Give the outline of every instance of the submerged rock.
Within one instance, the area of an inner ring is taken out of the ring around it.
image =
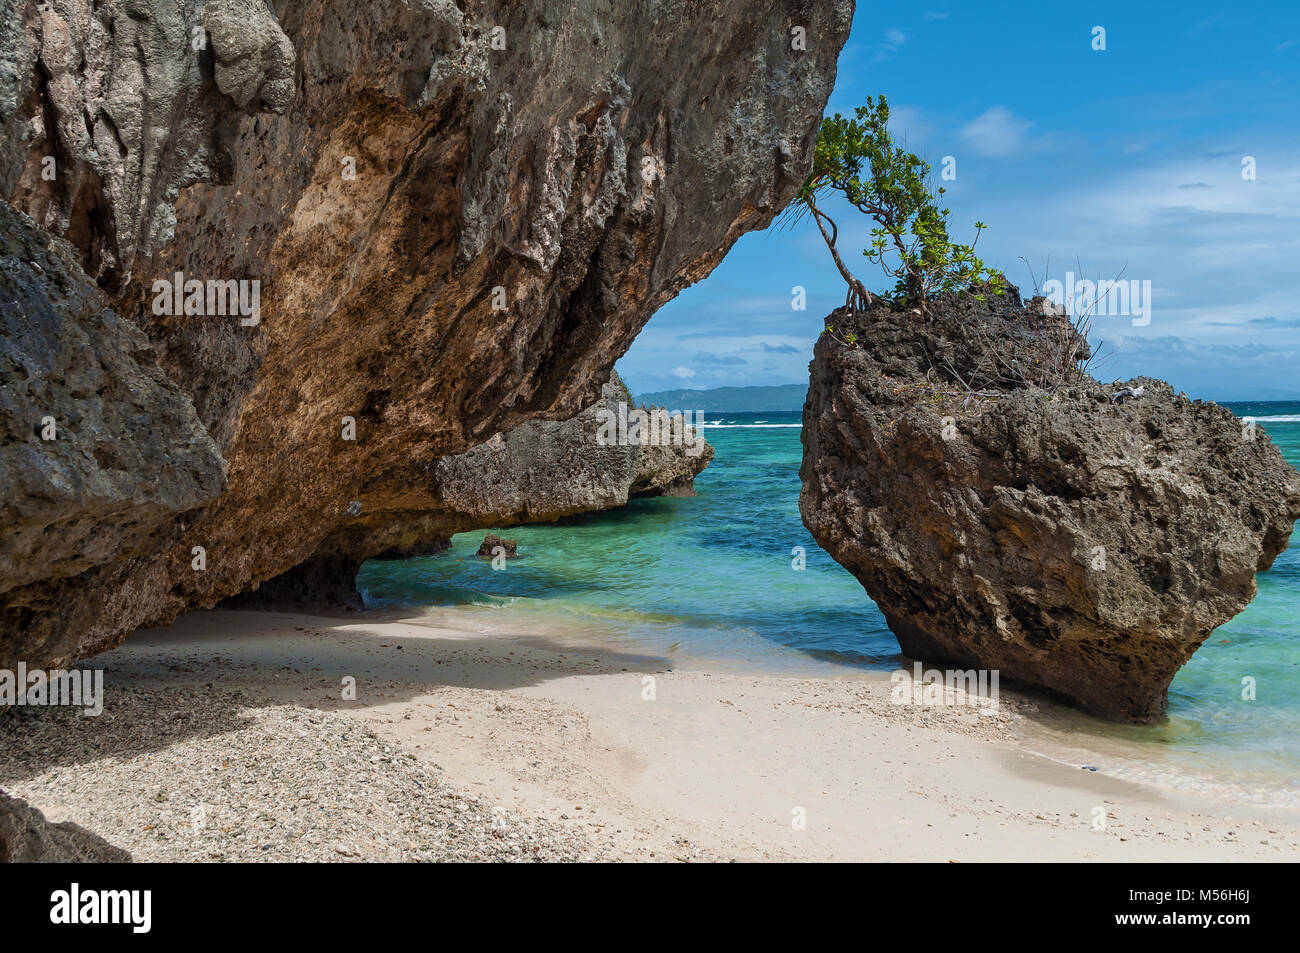
[[[477,552],[478,557],[493,558],[498,555],[498,549],[505,558],[514,558],[518,557],[517,548],[517,539],[505,539],[495,534],[489,533],[485,537]]]
[[[836,311],[817,346],[804,416],[801,514],[818,543],[858,578],[885,616],[905,655],[924,661],[1000,671],[1003,680],[1048,692],[1101,717],[1144,722],[1166,712],[1168,683],[1212,631],[1242,610],[1256,594],[1256,577],[1285,549],[1300,509],[1300,478],[1263,431],[1213,403],[1195,402],[1150,378],[1127,382],[1134,397],[1113,401],[1122,388],[1082,377],[1069,387],[1043,389],[1078,347],[1062,318],[1046,313],[1039,298],[1023,307],[1014,289],[1003,299],[944,298],[936,305],[934,321],[885,307],[855,316]]]
[[[159,367],[189,399],[227,466],[228,485],[216,501],[170,523],[175,535],[126,560],[103,554],[85,577],[34,560],[24,570],[47,586],[34,623],[59,632],[74,657],[112,646],[133,631],[248,590],[310,560],[367,550],[377,535],[433,539],[415,527],[443,509],[434,472],[442,461],[534,419],[569,419],[595,400],[616,359],[658,307],[712,270],[742,233],[768,225],[801,185],[852,16],[852,0],[783,0],[748,6],[725,2],[552,0],[488,7],[478,3],[322,0],[170,2],[159,0],[69,0],[45,6],[7,4],[0,13],[0,184],[4,197],[77,248],[85,271],[113,293],[115,309],[147,332]],[[22,506],[30,490],[5,485],[5,503]],[[225,305],[231,286],[240,291],[238,314]],[[185,41],[206,36],[204,52]]]

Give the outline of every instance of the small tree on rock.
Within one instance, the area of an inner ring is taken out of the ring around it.
[[[1001,295],[1006,280],[975,255],[975,245],[985,224],[976,222],[976,238],[969,246],[951,242],[948,230],[949,209],[939,207],[945,188],[932,192],[929,183],[931,168],[926,161],[896,145],[888,129],[889,108],[883,96],[855,110],[856,119],[846,119],[838,113],[821,121],[811,170],[790,210],[795,220],[806,213],[813,217],[839,271],[849,287],[846,305],[851,311],[863,311],[877,299],[843,262],[837,246],[838,226],[819,205],[819,199],[832,191],[840,193],[852,206],[875,220],[871,244],[862,253],[896,280],[890,297],[901,302],[915,302],[926,317],[935,294],[981,286]]]

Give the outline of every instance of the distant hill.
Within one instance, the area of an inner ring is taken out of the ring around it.
[[[797,412],[802,411],[806,395],[806,385],[792,385],[723,387],[708,389],[687,389],[640,393],[633,396],[633,403],[665,407],[671,410],[700,411],[711,413],[744,413]],[[1220,403],[1231,402],[1300,401],[1300,393],[1277,389],[1258,389],[1254,392],[1230,391],[1208,398],[1201,394],[1189,394],[1192,398],[1213,399]]]
[[[806,385],[723,387],[704,390],[673,390],[638,394],[633,398],[637,404],[661,406],[674,410],[728,413],[802,411],[807,389]]]

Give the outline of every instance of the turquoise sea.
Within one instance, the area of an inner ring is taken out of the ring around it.
[[[369,608],[406,610],[449,605],[478,606],[486,624],[522,634],[567,632],[683,665],[705,664],[791,675],[833,674],[865,669],[893,670],[903,663],[897,643],[863,588],[816,545],[799,517],[800,413],[707,415],[706,435],[717,451],[714,461],[696,481],[696,497],[636,500],[619,510],[573,518],[560,524],[511,528],[504,534],[518,539],[520,556],[500,572],[475,554],[484,532],[461,534],[444,555],[398,561],[370,561],[357,579]],[[1034,727],[1028,742],[1053,758],[1095,765],[1111,774],[1263,802],[1300,804],[1300,537],[1258,581],[1259,595],[1245,611],[1213,634],[1172,683],[1169,721],[1152,727],[1113,726],[1054,706]],[[1300,402],[1227,403],[1237,414],[1255,417],[1290,462],[1300,466]],[[1256,700],[1241,700],[1242,678],[1255,678]],[[806,569],[791,568],[801,549]]]

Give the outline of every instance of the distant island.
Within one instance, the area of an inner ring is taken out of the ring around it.
[[[639,394],[634,397],[635,403],[664,407],[671,409],[723,413],[764,413],[802,410],[807,390],[806,383],[769,386],[722,387],[702,390],[672,390]]]

